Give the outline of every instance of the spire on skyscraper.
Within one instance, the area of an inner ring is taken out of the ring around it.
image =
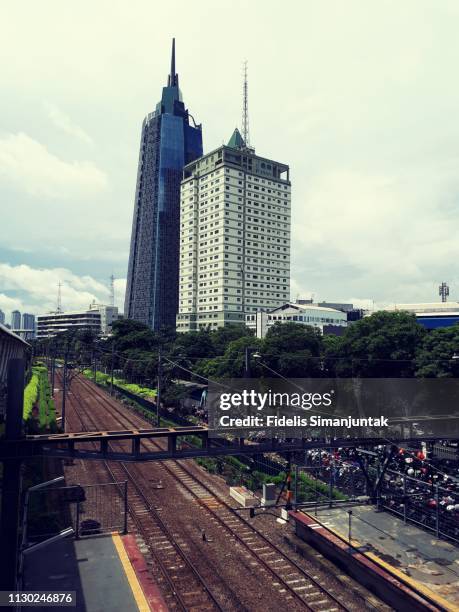
[[[174,87],[174,86],[178,87],[178,75],[175,71],[175,38],[173,38],[172,41],[171,65],[170,73],[168,77],[168,87]]]

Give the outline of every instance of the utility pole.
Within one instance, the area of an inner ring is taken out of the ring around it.
[[[245,347],[245,354],[244,373],[244,377],[247,378],[251,378],[250,355],[251,352],[250,347]]]
[[[160,413],[161,391],[161,347],[159,347],[158,352],[158,361],[157,384],[156,407],[157,427],[160,427]]]
[[[61,423],[62,428],[65,433],[65,422],[66,402],[67,380],[68,358],[69,346],[69,342],[68,337],[66,341],[66,346],[64,360],[63,377],[62,400]]]
[[[257,353],[258,349],[255,347],[245,347],[244,371],[244,377],[247,378],[252,378],[251,361],[252,354]],[[260,356],[256,354],[255,357],[259,357]]]
[[[113,391],[114,373],[114,367],[115,347],[115,342],[113,339],[112,343],[111,362],[111,380],[110,391],[110,395],[113,395]]]
[[[352,510],[348,510],[348,537],[349,545],[351,545],[351,538],[352,514],[353,514]]]
[[[51,394],[53,398],[54,397],[55,381],[55,349],[53,345],[52,352],[51,372],[51,382],[52,390]]]
[[[95,384],[97,381],[97,362],[96,353],[94,349],[93,354],[93,378]]]
[[[3,466],[3,476],[0,533],[0,590],[15,591],[17,586],[19,520],[20,508],[21,466],[21,460],[16,458],[4,459]],[[8,366],[7,391],[7,404],[5,438],[9,440],[17,440],[22,437],[23,400],[25,376],[25,359],[10,359]]]
[[[285,508],[287,511],[292,509],[292,497],[291,482],[292,478],[291,471],[291,455],[290,451],[287,455],[287,471],[286,482],[287,486],[286,499],[286,504]]]

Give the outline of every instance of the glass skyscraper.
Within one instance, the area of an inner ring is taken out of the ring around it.
[[[155,111],[147,115],[143,121],[138,169],[125,302],[125,316],[143,323],[156,330],[164,326],[174,326],[178,308],[179,274],[180,207],[180,186],[184,166],[203,154],[201,125],[196,125],[182,101],[178,76],[175,71],[175,38],[172,47],[171,69],[167,84],[163,89],[161,101],[157,105]]]

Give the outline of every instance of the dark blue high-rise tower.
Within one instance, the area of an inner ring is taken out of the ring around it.
[[[196,124],[183,103],[175,67],[175,38],[172,47],[171,69],[167,84],[163,89],[161,101],[157,105],[155,111],[147,115],[143,121],[138,169],[125,302],[125,316],[139,321],[157,330],[164,326],[174,326],[178,309],[180,217],[180,185],[184,166],[203,154],[201,125]],[[190,116],[193,122],[190,126]]]

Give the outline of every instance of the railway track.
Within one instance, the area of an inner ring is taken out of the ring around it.
[[[204,509],[210,515],[212,520],[225,530],[238,544],[247,553],[273,578],[273,585],[289,604],[299,604],[301,608],[315,612],[334,612],[344,610],[355,610],[355,606],[349,606],[344,602],[342,593],[335,593],[319,582],[318,577],[306,570],[290,558],[251,523],[244,518],[213,490],[194,475],[181,461],[170,460],[161,463],[161,467],[169,473]],[[142,418],[122,410],[113,399],[81,377],[80,383],[103,404],[103,409],[111,414],[120,426],[137,428],[143,425]],[[141,443],[146,449],[161,446],[156,442],[148,440]],[[126,476],[130,470],[125,464],[119,464],[119,468]],[[97,429],[101,426],[91,418],[94,427]],[[367,603],[359,593],[353,595],[362,599],[362,603]],[[143,495],[139,488],[136,482],[137,494]]]
[[[223,610],[204,579],[200,574],[174,536],[169,530],[139,484],[138,475],[133,475],[124,463],[113,462],[109,465],[106,461],[104,465],[115,483],[127,477],[131,485],[128,504],[129,512],[135,523],[136,527],[153,553],[165,576],[175,596],[184,610],[190,611]],[[150,520],[153,515],[154,521]]]
[[[145,492],[147,487],[142,488],[139,483],[139,474],[133,474],[124,463],[101,461],[100,463],[115,484],[128,480],[130,487],[128,499],[128,508],[129,514],[138,532],[148,546],[155,560],[159,566],[179,608],[187,612],[224,611],[206,581],[200,574],[182,546],[178,544],[176,536],[169,530]],[[85,415],[77,414],[83,430],[88,430],[87,423],[96,426],[95,420],[85,407],[81,400],[78,408]]]

